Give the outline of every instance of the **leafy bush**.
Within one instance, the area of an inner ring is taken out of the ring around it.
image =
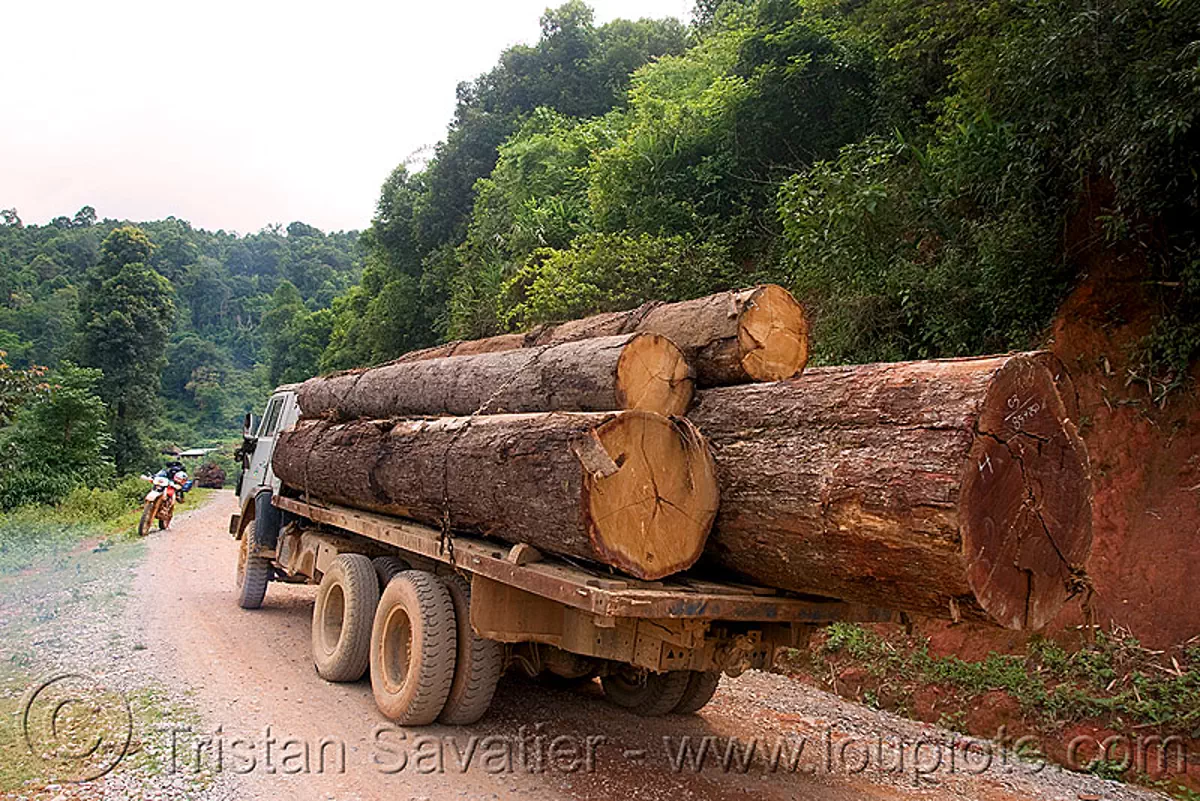
[[[23,506],[34,505],[52,505],[67,495],[74,487],[78,486],[78,479],[66,473],[54,471],[39,467],[35,468],[19,467],[7,471],[0,481],[0,510],[13,509]]]
[[[55,511],[55,516],[63,521],[74,524],[100,524],[113,521],[132,510],[138,508],[149,489],[149,484],[139,477],[129,476],[106,488],[88,487],[76,487],[70,491],[58,505]]]
[[[68,550],[85,538],[105,535],[126,516],[136,513],[148,488],[147,482],[135,477],[126,477],[106,488],[90,488],[78,486],[66,490],[62,501],[57,506],[29,505],[0,514],[0,575],[29,568]]]
[[[537,250],[522,270],[508,282],[501,297],[503,324],[514,331],[537,323],[585,316],[592,313],[632,308],[648,300],[672,301],[704,295],[723,288],[750,282],[752,278],[735,264],[727,248],[720,243],[679,236],[664,237],[593,234],[579,237],[568,250]]]
[[[958,127],[950,138],[922,149],[897,140],[874,139],[846,148],[836,162],[824,162],[784,183],[778,201],[784,235],[783,264],[793,291],[813,304],[818,322],[814,342],[821,360],[836,362],[938,357],[1003,351],[1028,345],[1060,301],[1072,274],[1057,251],[1054,204],[1040,188],[1038,154],[1014,137],[1011,129],[984,117]]]
[[[15,415],[11,425],[0,430],[0,464],[6,468],[0,476],[0,510],[31,504],[53,504],[65,497],[74,487],[100,484],[113,474],[113,464],[105,455],[111,441],[108,432],[106,407],[94,391],[100,379],[100,370],[81,368],[64,361],[47,379],[45,392],[26,402]]]

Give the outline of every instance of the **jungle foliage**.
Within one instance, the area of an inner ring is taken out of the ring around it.
[[[1165,288],[1162,318],[1145,351],[1158,368],[1181,376],[1200,345],[1197,216],[1200,157],[1200,5],[1172,0],[715,0],[698,4],[685,44],[642,21],[644,63],[594,97],[597,82],[568,82],[564,76],[594,63],[604,38],[631,28],[596,27],[578,2],[547,13],[538,45],[505,53],[495,71],[462,88],[449,136],[422,174],[398,169],[383,187],[377,215],[364,238],[369,254],[364,282],[334,302],[333,344],[321,361],[327,369],[376,362],[439,339],[485,336],[548,320],[771,280],[793,289],[817,314],[816,357],[826,362],[963,355],[1034,344],[1080,271],[1064,232],[1089,195],[1103,195],[1105,244],[1141,251],[1150,280]]]
[[[460,87],[447,135],[423,170],[397,166],[382,186],[374,218],[365,232],[326,234],[300,222],[247,236],[201,231],[176,218],[130,227],[85,209],[44,226],[23,226],[15,209],[0,212],[0,395],[0,456],[36,499],[63,493],[36,478],[56,468],[10,461],[64,431],[64,414],[91,432],[88,457],[99,471],[128,472],[149,459],[156,444],[233,430],[271,386],[327,370],[378,363],[440,340],[486,336],[549,321],[775,280],[792,290],[814,313],[816,359],[826,363],[978,354],[1035,345],[1080,272],[1080,250],[1109,247],[1143,269],[1138,282],[1161,295],[1154,333],[1140,346],[1146,367],[1181,385],[1200,343],[1200,3],[1164,0],[701,0],[689,26],[673,20],[595,22],[591,8],[572,0],[543,14],[539,41],[506,49],[493,69]],[[1077,216],[1101,208],[1102,242],[1072,239]]]
[[[260,407],[271,385],[312,375],[328,342],[332,299],[358,282],[362,259],[357,232],[326,234],[304,223],[270,227],[250,236],[198,230],[177,219],[138,224],[98,219],[90,207],[71,217],[61,217],[44,226],[24,225],[15,210],[6,211],[0,230],[0,508],[59,501],[77,487],[94,487],[161,462],[160,447],[229,439],[246,411]]]

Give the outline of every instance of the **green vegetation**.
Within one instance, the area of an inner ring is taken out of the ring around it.
[[[135,525],[136,517],[127,512],[144,491],[144,482],[130,478],[111,491],[75,489],[56,510],[28,509],[0,517],[0,719],[20,724],[32,687],[49,677],[82,672],[97,679],[109,692],[89,696],[98,706],[69,705],[59,708],[52,740],[44,717],[35,717],[36,732],[64,752],[72,742],[79,747],[71,753],[86,754],[99,738],[105,745],[94,764],[104,764],[107,746],[122,743],[128,731],[117,687],[129,705],[133,726],[130,746],[118,769],[126,782],[132,780],[150,787],[170,770],[170,729],[199,724],[195,710],[152,678],[109,675],[88,657],[98,645],[111,655],[143,650],[142,631],[123,626],[132,570],[144,553],[143,541],[121,535]],[[44,761],[31,751],[19,724],[0,727],[0,796],[13,793],[48,798],[56,794],[51,784],[66,787],[84,761]],[[211,776],[187,774],[185,792],[200,793],[211,781]],[[80,538],[107,537],[93,550],[78,549]]]
[[[496,70],[462,93],[451,133],[424,174],[397,170],[384,186],[378,213],[364,239],[370,253],[364,281],[334,303],[333,343],[321,361],[326,368],[371,363],[438,339],[489,335],[547,320],[771,280],[787,285],[817,312],[816,356],[826,362],[961,355],[1026,347],[1036,342],[1080,270],[1079,254],[1089,247],[1108,247],[1144,269],[1144,283],[1160,294],[1162,314],[1141,355],[1146,371],[1177,388],[1200,347],[1200,243],[1197,239],[1200,89],[1200,6],[1175,0],[856,0],[732,0],[699,4],[686,47],[645,48],[649,62],[632,71],[627,90],[581,100],[591,86],[544,79],[546,64],[627,30],[595,27],[577,2],[548,13],[541,42],[505,54]],[[1106,241],[1082,241],[1070,223],[1085,205],[1100,209]],[[508,95],[490,82],[524,81],[530,91]],[[403,331],[381,324],[387,316],[408,321]]]
[[[72,218],[59,218],[44,226],[26,226],[10,211],[0,227],[0,511],[34,503],[58,504],[76,487],[112,487],[118,477],[162,466],[161,447],[226,443],[240,428],[243,413],[260,409],[272,385],[313,375],[330,336],[332,299],[357,282],[362,264],[357,232],[326,234],[302,223],[270,228],[249,236],[197,230],[177,219],[135,225],[97,218],[89,207]]]
[[[983,661],[967,661],[956,656],[932,657],[925,642],[898,642],[855,624],[836,623],[829,627],[816,658],[821,662],[840,659],[842,655],[863,666],[872,677],[886,681],[901,697],[922,686],[937,685],[956,691],[966,706],[976,697],[993,690],[1002,690],[1017,700],[1028,715],[1050,725],[1098,718],[1125,726],[1148,726],[1163,732],[1190,734],[1200,722],[1200,644],[1191,644],[1170,655],[1148,651],[1126,632],[1097,633],[1095,643],[1070,652],[1048,638],[1033,641],[1025,654],[989,654]],[[813,675],[828,676],[829,670],[823,664]],[[897,697],[892,700],[902,707],[905,698]]]
[[[1106,779],[1118,779],[1155,787],[1179,799],[1196,799],[1196,794],[1177,782],[1183,775],[1169,775],[1180,763],[1162,762],[1179,747],[1160,744],[1193,740],[1200,725],[1200,642],[1195,640],[1165,652],[1146,649],[1126,631],[1096,632],[1095,642],[1071,651],[1048,639],[1033,639],[1021,653],[990,653],[980,661],[931,655],[927,639],[905,636],[891,627],[879,629],[837,622],[823,630],[806,653],[792,648],[782,654],[777,668],[803,675],[874,708],[884,708],[910,716],[918,714],[942,727],[980,737],[998,736],[992,725],[1003,726],[1003,734],[1018,744],[1024,734],[1040,735],[1041,745],[1027,744],[1026,757],[1038,761],[1052,759]],[[1144,738],[1134,752],[1120,744],[1106,754],[1088,746],[1073,755],[1062,733],[1076,733],[1090,744],[1086,731],[1096,731],[1100,742],[1111,732]],[[1007,704],[996,702],[997,692],[1012,699],[1019,713],[1014,720]],[[996,710],[973,721],[972,713],[980,708]]]
[[[79,485],[68,491],[61,502],[52,507],[28,505],[0,515],[0,576],[52,562],[87,538],[134,537],[142,499],[150,486],[138,477],[127,477],[104,489]],[[196,490],[188,499],[188,505],[202,502],[204,491]]]
[[[0,345],[17,371],[45,364],[55,375],[29,374],[19,393],[0,379],[0,428],[9,424],[19,403],[45,403],[45,384],[96,394],[107,410],[88,447],[104,457],[75,471],[26,464],[2,504],[62,497],[65,471],[96,484],[90,469],[126,474],[153,462],[156,445],[225,439],[243,412],[258,406],[270,386],[327,370],[378,363],[443,339],[485,336],[552,320],[774,280],[790,288],[814,311],[816,359],[823,363],[964,355],[1028,347],[1039,342],[1056,309],[1095,251],[1107,251],[1158,304],[1152,332],[1138,347],[1135,372],[1159,400],[1185,384],[1200,341],[1200,4],[1166,0],[703,0],[689,27],[671,19],[596,23],[586,4],[572,0],[543,14],[540,40],[504,50],[494,68],[460,87],[448,133],[423,171],[398,166],[382,185],[374,218],[365,232],[326,234],[299,222],[249,235],[200,231],[175,218],[138,225],[99,219],[90,207],[45,226],[23,226],[14,208],[0,213]]]

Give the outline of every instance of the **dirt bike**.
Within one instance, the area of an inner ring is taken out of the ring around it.
[[[159,475],[153,477],[143,476],[152,483],[152,489],[145,497],[143,510],[138,527],[138,534],[142,537],[147,536],[156,520],[160,530],[164,530],[169,527],[174,511],[178,489],[176,482],[164,476]]]

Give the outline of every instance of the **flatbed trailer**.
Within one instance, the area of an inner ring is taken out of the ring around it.
[[[526,544],[509,545],[484,538],[442,531],[409,520],[325,503],[274,479],[260,451],[274,448],[274,434],[296,419],[294,390],[278,389],[253,441],[254,454],[247,471],[254,484],[239,487],[243,507],[229,528],[241,547],[238,574],[239,604],[248,609],[261,605],[268,581],[319,584],[313,624],[313,657],[319,673],[331,680],[356,680],[370,669],[376,700],[384,714],[402,723],[471,723],[484,714],[502,671],[515,666],[532,676],[553,675],[566,680],[601,680],[608,699],[635,712],[650,715],[699,710],[711,697],[721,673],[736,675],[749,668],[770,669],[779,648],[802,646],[814,628],[837,621],[892,622],[899,617],[889,610],[834,600],[788,594],[770,588],[681,574],[659,581],[640,581],[599,566],[541,552]],[[450,685],[443,700],[413,690],[428,678],[424,673],[439,674],[429,681]],[[450,658],[439,637],[453,629]]]

